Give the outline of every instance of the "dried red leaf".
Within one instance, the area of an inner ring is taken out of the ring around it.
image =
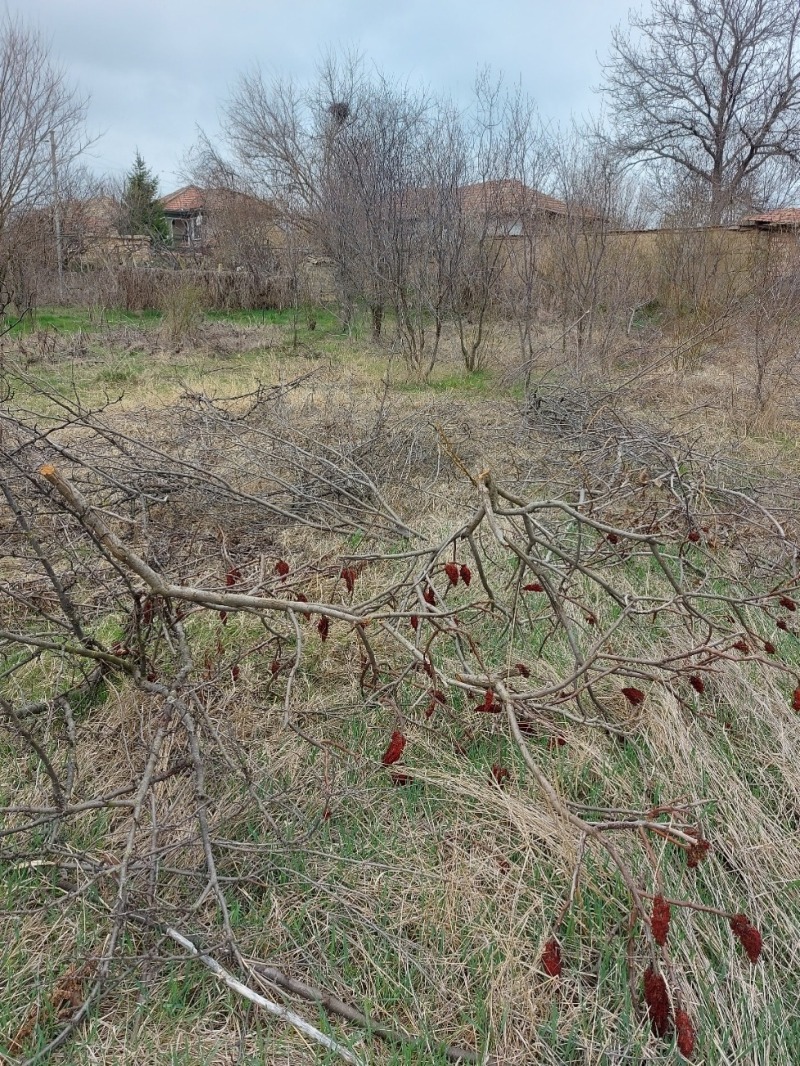
[[[561,976],[563,968],[563,964],[560,946],[554,938],[550,938],[546,943],[542,952],[541,961],[543,967],[548,976],[553,977],[557,977]]]
[[[780,597],[779,602],[782,607],[792,612],[796,611],[797,606],[795,601],[789,597],[784,595]]]
[[[491,768],[491,774],[492,778],[498,785],[502,785],[504,781],[510,779],[510,771],[499,763],[494,763]]]
[[[231,669],[231,677],[234,682],[238,680],[240,676],[240,668],[238,665],[234,665]]]
[[[276,563],[274,569],[279,576],[284,577],[289,573],[290,567],[288,563],[283,559],[279,559]]]
[[[330,625],[329,620],[326,616],[322,616],[317,624],[317,629],[321,639],[324,643],[327,640],[329,632],[329,627]]]
[[[343,568],[340,572],[340,576],[344,579],[347,590],[349,593],[353,593],[354,586],[357,576],[357,572],[351,568]]]
[[[768,654],[775,654],[777,650],[775,645],[769,641],[765,641],[764,646],[764,651]]]
[[[783,631],[788,631],[788,626],[786,620],[782,619],[777,619],[776,624],[777,628]]]
[[[688,540],[693,543],[696,543],[700,541],[700,534],[698,530],[694,529],[689,532],[688,536]]]
[[[458,565],[453,562],[445,564],[444,569],[451,586],[455,586],[458,584],[460,573]]]
[[[733,648],[740,651],[744,654],[748,654],[750,652],[750,648],[746,641],[739,639],[733,644]]]
[[[405,736],[398,731],[393,731],[390,742],[381,760],[384,766],[388,766],[397,762],[401,757],[407,742]]]
[[[794,690],[792,702],[792,707],[795,712],[800,712],[800,686]]]
[[[666,945],[668,934],[671,914],[670,905],[666,901],[662,895],[659,894],[654,897],[651,918],[651,927],[654,939],[661,946]]]
[[[746,914],[738,913],[731,918],[730,925],[734,934],[741,942],[751,962],[755,964],[760,956],[763,944],[760,932],[751,924]]]
[[[531,673],[530,669],[526,665],[522,663],[516,663],[515,667],[519,675],[525,678],[529,678]]]
[[[495,702],[495,695],[492,689],[486,691],[483,703],[478,705],[474,708],[476,712],[485,713],[500,713],[500,704]]]
[[[470,584],[472,575],[470,568],[466,564],[462,564],[459,571],[460,577],[464,584],[468,587]]]
[[[634,687],[625,687],[620,691],[632,705],[637,706],[642,704],[645,698],[644,692]]]
[[[543,592],[544,590],[543,586],[539,583],[533,582],[535,583],[530,583],[523,586],[523,591],[534,592]]]
[[[241,571],[236,567],[231,567],[226,574],[226,586],[230,587],[236,585],[241,579]]]
[[[411,615],[409,620],[411,627],[415,631],[417,631],[419,624],[419,617],[416,615]]]
[[[662,1037],[666,1035],[669,1030],[670,1020],[670,1007],[667,987],[663,977],[650,966],[645,972],[643,981],[644,987],[644,996],[647,1007],[652,1029],[655,1035]]]
[[[617,545],[619,538],[614,532],[609,532],[606,539],[613,545]]]
[[[423,593],[423,598],[427,603],[431,605],[435,604],[436,600],[435,589],[431,586],[427,586]]]
[[[678,1047],[682,1055],[689,1060],[692,1057],[695,1045],[695,1030],[692,1022],[688,1014],[684,1011],[680,1009],[675,1012],[675,1026],[677,1034],[677,1041]]]
[[[704,684],[703,679],[696,675],[692,675],[689,679],[690,684],[695,691],[700,694],[703,694],[704,690]]]

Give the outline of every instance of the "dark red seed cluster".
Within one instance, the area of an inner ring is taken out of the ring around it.
[[[563,965],[560,947],[555,938],[551,938],[547,942],[544,947],[541,958],[542,965],[546,973],[551,977],[558,977],[562,974]]]
[[[661,946],[666,945],[668,934],[671,914],[670,905],[666,901],[662,895],[659,894],[654,897],[653,903],[651,921],[651,927],[654,939]]]
[[[698,530],[694,529],[689,532],[688,536],[688,540],[693,543],[696,543],[700,541],[700,534]]]
[[[747,655],[750,651],[750,648],[746,641],[739,639],[733,645],[734,648]]]
[[[470,568],[466,564],[462,564],[460,568],[460,577],[464,584],[468,587],[470,584],[472,575]]]
[[[544,590],[543,586],[539,583],[533,582],[535,583],[530,583],[523,586],[523,590],[529,592],[543,592]]]
[[[693,1024],[688,1014],[684,1011],[680,1009],[675,1012],[675,1025],[677,1036],[677,1041],[678,1047],[682,1055],[687,1059],[691,1058],[694,1050],[696,1036]]]
[[[434,605],[436,601],[435,591],[432,586],[427,586],[423,593],[423,598],[425,602],[431,605]]]
[[[670,1007],[667,987],[663,977],[654,971],[652,967],[648,967],[644,975],[644,997],[646,1002],[652,1030],[656,1036],[664,1037],[669,1030],[670,1022]]]
[[[687,867],[691,869],[697,868],[701,862],[705,859],[710,847],[710,842],[706,840],[701,836],[698,836],[696,842],[690,845],[687,850]]]
[[[619,538],[615,533],[611,532],[607,535],[608,542],[615,546],[618,542]]]
[[[780,605],[784,608],[792,612],[796,611],[796,603],[792,599],[787,596],[781,596],[779,600]]]
[[[329,619],[324,615],[317,624],[317,629],[321,639],[324,643],[328,637],[330,624]]]
[[[689,679],[690,684],[695,691],[700,694],[703,694],[704,690],[704,684],[703,679],[696,675],[692,675]]]
[[[777,628],[783,631],[787,631],[788,627],[786,620],[782,619],[777,619],[776,624]]]
[[[800,686],[794,690],[792,702],[792,707],[795,712],[800,712]]]
[[[275,565],[275,571],[279,576],[284,577],[289,573],[290,568],[288,563],[284,559],[279,559]]]
[[[531,671],[525,664],[521,663],[516,663],[515,666],[518,674],[524,678],[529,678]]]
[[[766,653],[771,655],[776,653],[776,647],[773,643],[769,641],[765,641],[764,646],[764,650]]]
[[[419,617],[416,615],[411,615],[409,620],[412,628],[415,632],[418,628],[419,624]]]
[[[394,764],[401,758],[407,742],[406,737],[398,731],[394,731],[392,735],[388,746],[382,757],[382,761],[383,765],[388,766]]]
[[[625,687],[621,690],[623,694],[630,703],[635,706],[642,704],[645,698],[644,692],[634,687]]]
[[[343,568],[340,573],[340,575],[344,580],[348,592],[352,594],[357,576],[357,572],[352,568]]]
[[[230,587],[236,585],[241,579],[241,573],[239,569],[235,567],[231,567],[226,574],[226,586]]]
[[[741,942],[751,962],[755,964],[760,956],[763,944],[760,932],[751,924],[746,914],[738,913],[731,918],[730,925],[734,934]]]
[[[460,573],[458,565],[455,562],[451,562],[444,565],[445,573],[451,586],[455,586],[458,584]]]

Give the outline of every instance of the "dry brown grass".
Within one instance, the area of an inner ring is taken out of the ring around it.
[[[672,1045],[655,1039],[630,996],[627,965],[639,976],[649,957],[640,933],[628,947],[629,894],[603,849],[590,842],[573,907],[561,932],[565,964],[562,979],[547,979],[538,962],[573,872],[580,833],[546,802],[500,716],[468,716],[473,695],[426,720],[426,686],[414,680],[384,693],[359,687],[360,647],[345,624],[334,621],[325,643],[303,622],[304,656],[285,716],[286,673],[270,677],[275,644],[252,617],[198,610],[184,619],[195,657],[215,856],[240,951],[245,960],[263,960],[420,1037],[418,1045],[402,1052],[337,1020],[329,1028],[369,1064],[437,1063],[444,1039],[505,1064],[678,1062]],[[716,370],[700,368],[692,379],[667,367],[609,401],[596,403],[598,384],[560,385],[534,414],[492,379],[477,394],[399,381],[379,415],[381,366],[370,349],[288,357],[280,346],[266,346],[241,366],[203,356],[179,380],[166,354],[137,377],[122,406],[63,426],[53,440],[118,477],[155,476],[165,455],[194,464],[238,490],[287,498],[277,475],[314,488],[296,514],[322,506],[320,482],[304,482],[287,464],[286,427],[304,447],[324,443],[360,465],[428,546],[458,527],[475,507],[475,490],[462,472],[491,466],[521,496],[594,494],[600,519],[635,531],[643,516],[658,512],[670,561],[692,572],[683,550],[686,518],[669,477],[669,456],[720,545],[692,558],[709,571],[706,593],[762,596],[792,565],[797,496],[785,478],[766,476],[792,468],[779,441],[746,441],[715,404],[725,393]],[[789,705],[799,646],[754,605],[743,607],[752,629],[776,641],[784,674],[758,659],[727,656],[712,664],[702,700],[662,683],[647,683],[647,701],[634,709],[620,696],[617,678],[598,678],[595,691],[608,724],[625,729],[629,743],[557,714],[540,721],[529,749],[564,801],[639,810],[662,802],[691,804],[714,848],[698,871],[687,870],[680,849],[655,835],[649,839],[668,895],[750,915],[765,935],[765,955],[755,968],[744,958],[723,919],[689,910],[674,912],[670,946],[674,980],[699,1028],[699,1062],[791,1065],[800,1058],[798,850],[800,721]],[[39,1027],[24,1043],[23,1058],[57,1031],[53,993],[64,974],[102,953],[130,827],[129,811],[110,807],[76,814],[57,834],[48,826],[4,841],[3,1030],[9,1042],[37,1007]],[[334,1060],[293,1031],[252,1011],[146,926],[128,923],[98,1007],[51,1061],[68,1063],[316,1063]],[[218,588],[225,572],[219,536],[253,585],[272,581],[272,564],[281,556],[310,599],[348,606],[338,569],[349,555],[382,554],[359,574],[356,600],[367,604],[415,564],[397,561],[414,543],[385,531],[363,510],[341,529],[324,531],[249,509],[235,493],[204,495],[200,481],[166,481],[147,524],[119,521],[115,529],[186,583]],[[133,841],[132,910],[179,923],[232,969],[194,825],[198,798],[190,771],[153,784]],[[165,699],[112,672],[98,694],[75,707],[76,798],[101,796],[137,781],[164,716]],[[493,666],[524,657],[540,687],[569,675],[572,659],[562,633],[541,647],[542,618],[520,602],[516,634],[509,639],[495,617],[470,614],[472,631]],[[2,806],[50,806],[51,783],[19,733],[3,735]],[[694,637],[667,615],[655,629],[642,618],[609,638],[610,650],[630,665],[688,651]],[[666,596],[665,577],[634,552],[619,557],[591,545],[588,558],[623,596]],[[125,617],[110,596],[115,571],[98,557],[92,585],[81,576],[75,589],[105,647],[117,640]],[[3,696],[14,703],[46,694],[71,665],[53,654],[7,674]],[[314,372],[242,431],[237,420],[250,401],[220,406],[224,398]],[[55,704],[37,719],[37,735],[61,772],[70,760],[63,716]],[[723,478],[770,506],[787,526],[784,542],[765,534],[758,511],[714,493]],[[394,787],[378,760],[398,720],[409,739],[404,761],[412,783]],[[67,544],[73,567],[86,560],[76,529],[58,510],[44,509],[40,528]],[[609,607],[595,585],[575,578],[570,614],[577,625],[591,607],[605,624]],[[510,564],[485,532],[480,547],[493,585],[512,603]],[[154,769],[157,775],[191,758],[187,732],[171,724]],[[652,866],[635,835],[617,834],[616,843],[637,879],[650,891]],[[124,519],[118,498],[76,463],[72,476]],[[36,603],[5,604],[2,625],[19,624]],[[376,635],[380,660],[402,668],[396,643]],[[288,996],[293,1007],[324,1029],[329,1024],[314,1007]],[[454,677],[463,667],[451,647],[436,667]],[[242,764],[265,806],[259,809],[237,775]],[[17,547],[3,565],[4,579],[20,578]],[[102,434],[122,430],[131,438],[127,455]],[[490,779],[496,761],[512,773],[503,788]],[[673,413],[674,436],[660,440],[655,423],[668,424]],[[688,446],[683,431],[703,432],[701,443]],[[278,1000],[284,995],[264,981],[261,991]],[[179,399],[187,384],[201,399]]]

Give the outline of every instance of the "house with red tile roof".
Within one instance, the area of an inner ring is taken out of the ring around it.
[[[748,216],[740,222],[740,228],[751,228],[776,232],[790,232],[800,229],[800,207],[788,207],[759,213]]]

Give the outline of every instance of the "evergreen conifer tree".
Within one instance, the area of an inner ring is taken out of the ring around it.
[[[146,165],[140,153],[137,151],[133,168],[127,176],[122,201],[123,214],[121,232],[128,234],[146,234],[156,241],[167,242],[170,236],[168,224],[158,197],[158,181]]]

